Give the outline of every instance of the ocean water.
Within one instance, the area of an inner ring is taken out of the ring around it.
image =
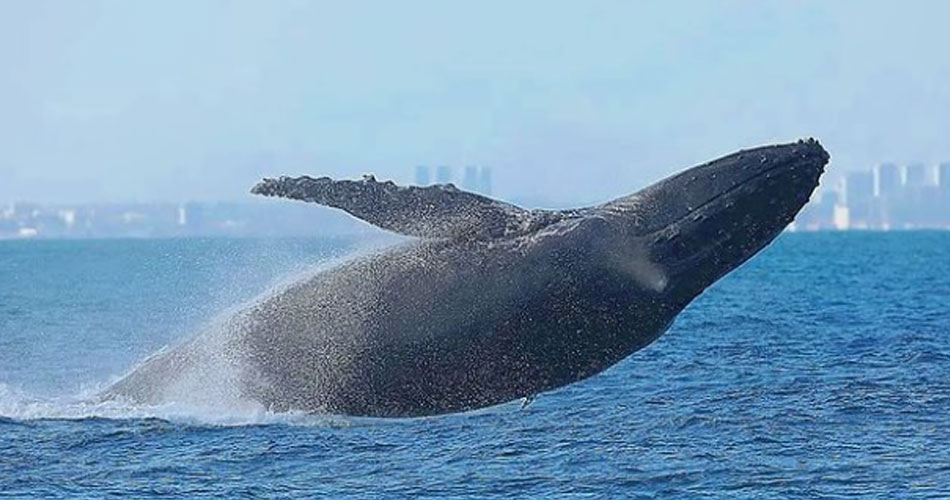
[[[950,498],[950,233],[881,233],[786,234],[762,254],[714,286],[687,308],[662,338],[599,376],[540,396],[524,409],[518,402],[467,414],[407,420],[379,420],[293,414],[271,414],[247,405],[131,407],[91,403],[87,398],[155,351],[208,328],[281,283],[368,247],[352,240],[147,240],[0,242],[0,496],[94,498],[109,496],[342,497],[437,497],[820,498],[853,496],[887,498]]]

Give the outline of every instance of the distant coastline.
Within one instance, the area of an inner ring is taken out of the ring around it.
[[[262,201],[264,202],[114,203],[63,205],[28,203],[15,203],[0,207],[0,240],[49,239],[175,238],[182,237],[367,237],[378,235],[380,231],[340,211],[309,204]],[[931,218],[920,220],[909,219],[890,225],[878,222],[872,223],[851,217],[851,210],[827,192],[806,206],[787,231],[799,232],[884,231],[950,230],[950,209],[935,204],[930,210],[918,210]],[[556,203],[520,203],[526,206],[542,205],[557,207]]]

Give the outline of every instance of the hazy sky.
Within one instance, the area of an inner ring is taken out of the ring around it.
[[[289,173],[354,177],[366,171],[407,183],[416,164],[489,165],[494,168],[496,195],[593,201],[629,192],[674,171],[743,147],[816,135],[831,152],[835,169],[865,168],[880,161],[950,160],[950,2],[791,1],[703,2],[517,2],[71,1],[0,0],[0,201],[121,201],[246,199],[248,187],[262,175]]]

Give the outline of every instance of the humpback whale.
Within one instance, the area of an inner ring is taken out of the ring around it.
[[[597,206],[571,210],[530,210],[445,185],[403,187],[368,176],[355,181],[305,177],[264,179],[251,192],[339,208],[382,229],[416,238],[381,252],[351,260],[296,282],[236,314],[218,333],[203,336],[152,357],[105,391],[105,397],[157,404],[170,397],[169,388],[200,372],[202,365],[224,358],[241,395],[270,409],[376,417],[414,417],[465,411],[525,398],[593,376],[657,339],[696,296],[768,245],[792,221],[816,187],[830,156],[815,139],[740,151],[681,172],[637,192]]]

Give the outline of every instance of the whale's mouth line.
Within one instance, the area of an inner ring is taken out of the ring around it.
[[[776,165],[759,172],[748,178],[731,186],[727,189],[722,191],[690,210],[680,217],[670,222],[664,226],[655,230],[650,234],[655,234],[667,231],[678,231],[670,228],[676,228],[680,223],[704,210],[722,198],[734,193],[751,183],[766,176],[780,169],[793,169],[799,167],[798,161],[793,165]],[[824,164],[820,168],[822,174],[824,171]]]

